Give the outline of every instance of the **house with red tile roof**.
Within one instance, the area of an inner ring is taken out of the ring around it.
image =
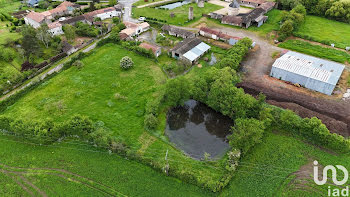
[[[139,23],[134,23],[126,21],[122,23],[124,23],[126,27],[126,29],[122,30],[121,33],[124,33],[130,37],[138,35],[142,33],[143,32],[147,31],[150,27],[150,26],[147,22]]]
[[[39,28],[42,24],[49,22],[50,22],[43,14],[32,11],[32,12],[29,13],[24,19],[24,20],[26,24],[31,26],[35,28]]]
[[[49,32],[50,32],[52,36],[59,35],[65,34],[64,33],[62,28],[62,24],[58,21],[48,24]]]

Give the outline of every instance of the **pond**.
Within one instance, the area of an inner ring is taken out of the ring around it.
[[[175,144],[176,147],[182,150],[191,157],[197,159],[204,159],[204,154],[206,153],[210,154],[210,159],[217,159],[224,155],[230,148],[226,137],[230,134],[230,129],[234,122],[229,117],[225,116],[202,103],[193,100],[189,100],[182,106],[173,108],[168,112],[167,123],[165,132],[171,142]]]
[[[171,10],[174,9],[178,7],[180,7],[187,4],[191,3],[191,1],[180,1],[182,2],[177,2],[168,4],[161,6],[155,8],[159,8]]]

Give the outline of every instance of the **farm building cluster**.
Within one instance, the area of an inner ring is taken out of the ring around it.
[[[258,28],[259,27],[266,22],[268,18],[269,17],[264,15],[271,10],[276,6],[276,3],[263,0],[232,0],[234,1],[229,1],[230,3],[228,10],[227,15],[226,15],[219,13],[213,12],[208,15],[211,18],[220,20],[222,24],[227,24],[244,28],[247,28],[255,24]],[[244,6],[254,8],[250,12],[246,13],[240,13],[241,6]]]
[[[62,25],[68,24],[73,25],[78,22],[83,22],[92,25],[100,21],[95,22],[96,17],[102,20],[115,17],[122,17],[122,11],[123,7],[119,4],[115,6],[101,9],[86,13],[82,15],[76,16],[72,16],[75,14],[75,10],[79,10],[80,6],[71,2],[67,1],[63,1],[62,3],[55,8],[44,12],[39,13],[34,11],[28,12],[24,18],[25,24],[29,25],[35,28],[39,28],[41,25],[46,24],[48,25],[49,31],[52,35],[60,35],[64,33],[62,29]]]
[[[345,67],[344,65],[330,61],[326,60],[295,52],[289,51],[275,61],[270,72],[270,76],[281,80],[290,82],[294,84],[298,84],[306,88],[326,94],[331,95],[338,82],[339,79]]]

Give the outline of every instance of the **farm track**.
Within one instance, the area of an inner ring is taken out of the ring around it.
[[[50,175],[59,177],[65,179],[63,180],[68,180],[80,183],[85,186],[89,188],[97,191],[107,196],[127,196],[116,191],[112,188],[108,186],[98,182],[92,180],[88,178],[68,171],[63,169],[51,168],[30,168],[14,167],[10,166],[0,163],[0,171],[11,178],[25,191],[32,196],[36,196],[35,195],[32,190],[33,189],[42,196],[47,196],[47,194],[23,176],[27,174]]]

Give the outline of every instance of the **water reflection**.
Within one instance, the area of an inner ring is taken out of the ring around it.
[[[224,154],[229,149],[229,145],[225,137],[230,133],[230,129],[234,122],[229,118],[215,111],[204,104],[201,103],[194,100],[189,100],[182,106],[171,109],[168,114],[166,131],[165,131],[170,141],[174,143],[179,148],[192,157],[198,159],[204,158],[204,153],[209,153],[212,158],[217,158]]]

